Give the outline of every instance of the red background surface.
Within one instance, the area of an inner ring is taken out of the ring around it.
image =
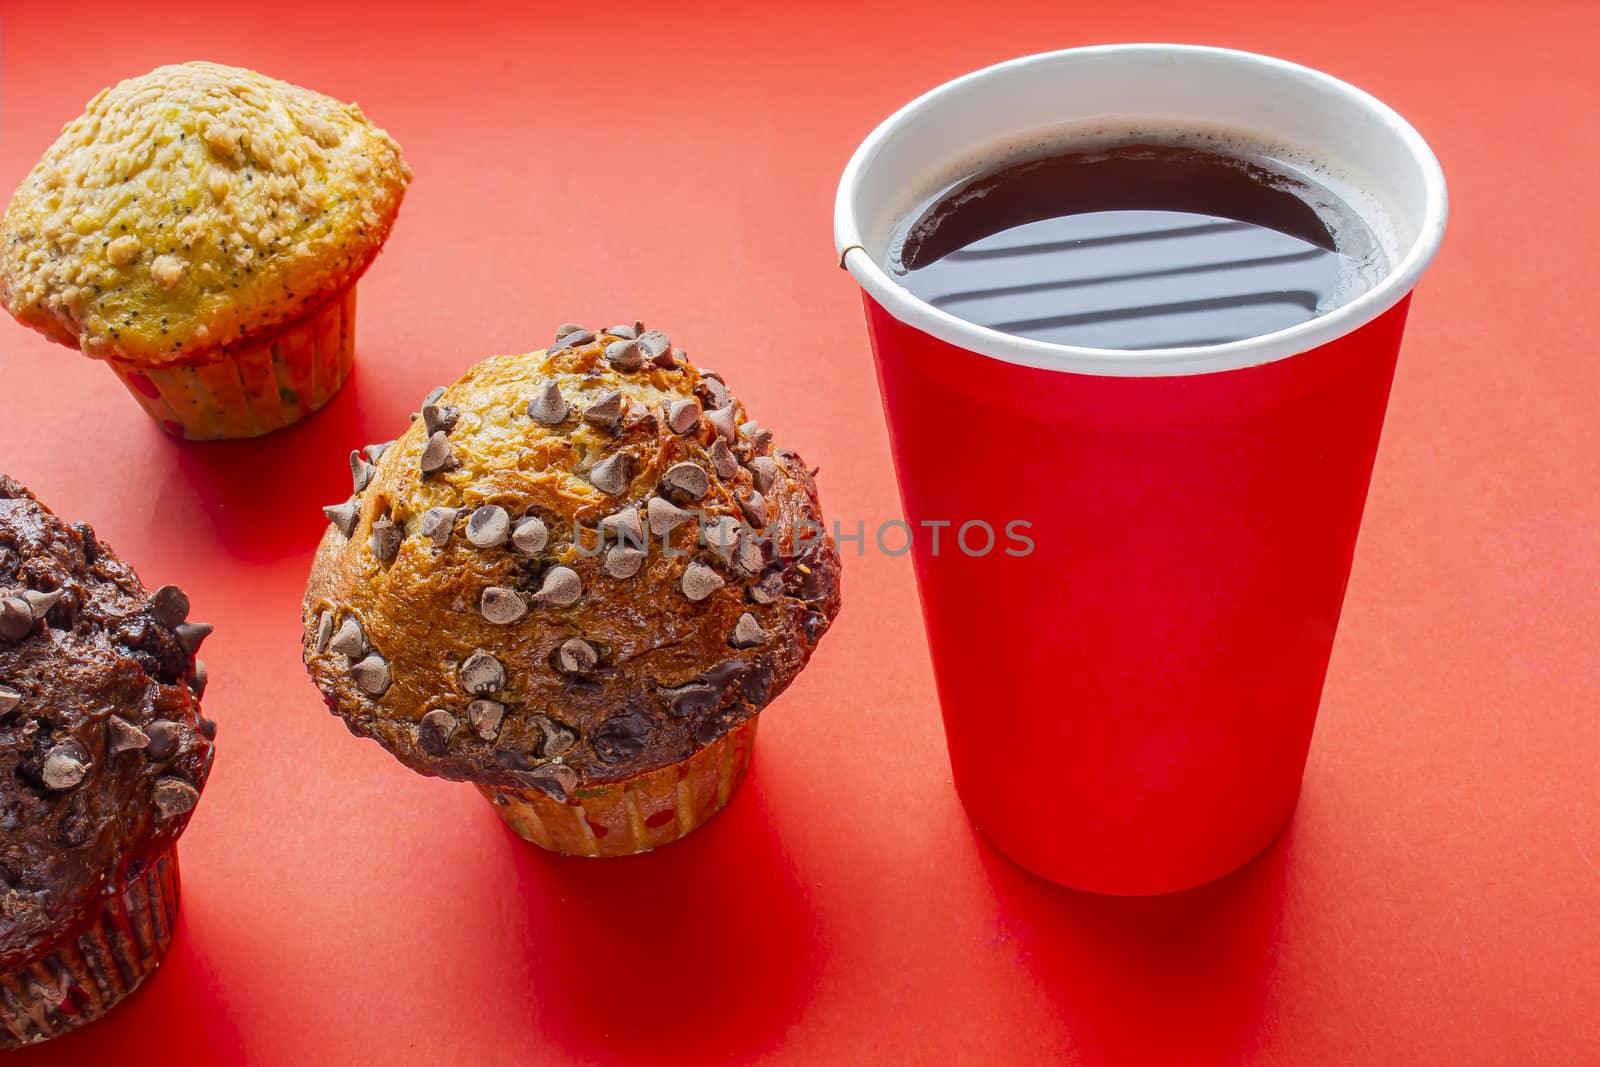
[[[929,3],[770,4],[371,5],[277,3],[256,15],[222,4],[5,2],[0,8],[0,185],[10,190],[64,122],[106,82],[192,57],[243,64],[359,102],[402,142],[418,175],[389,248],[363,284],[358,374],[327,411],[291,431],[251,444],[187,445],[162,436],[104,369],[0,321],[1,464],[68,517],[87,519],[152,582],[181,581],[218,632],[206,648],[222,753],[183,847],[184,917],[164,969],[113,1017],[14,1062],[429,1063],[1028,1060],[1088,1063],[1593,1063],[1600,1058],[1600,777],[1600,440],[1594,206],[1600,17],[1590,3],[1342,2],[1334,10],[1268,1],[1069,5],[992,0],[936,15]],[[855,288],[832,264],[829,225],[836,176],[859,138],[902,101],[966,69],[1042,48],[1138,38],[1250,47],[1321,67],[1373,91],[1409,116],[1435,145],[1452,183],[1453,219],[1443,254],[1415,303],[1299,812],[1287,833],[1257,862],[1217,884],[1169,898],[1118,901],[1059,889],[1017,870],[973,834],[951,789],[908,558],[848,558],[845,613],[806,673],[765,717],[753,775],[732,808],[686,841],[650,857],[604,862],[551,858],[516,840],[469,787],[416,778],[326,714],[298,664],[297,606],[324,504],[348,493],[347,449],[394,435],[425,392],[486,354],[541,345],[556,322],[644,317],[725,374],[756,415],[821,466],[826,507],[846,523],[896,517],[897,502]]]

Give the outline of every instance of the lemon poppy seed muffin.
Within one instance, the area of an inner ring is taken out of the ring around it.
[[[284,426],[326,403],[345,380],[353,351],[354,285],[386,241],[411,174],[392,138],[369,122],[358,107],[248,70],[195,61],[156,70],[102,91],[62,133],[15,191],[0,226],[0,300],[19,321],[108,364],[168,431],[193,438],[251,436]]]
[[[325,510],[330,520],[311,573],[304,605],[304,656],[331,710],[417,772],[475,783],[516,831],[542,846],[570,853],[609,855],[641,851],[683,836],[724,805],[746,769],[758,713],[794,680],[839,609],[839,557],[824,525],[812,471],[746,414],[717,375],[691,366],[665,334],[633,323],[594,332],[568,323],[548,351],[490,358],[426,399],[412,427],[395,441],[351,454],[354,496]]]
[[[168,946],[179,902],[175,847],[205,787],[214,755],[215,726],[199,709],[207,673],[196,655],[212,627],[190,620],[188,597],[174,585],[148,592],[137,576],[85,523],[63,522],[13,479],[0,473],[0,1050],[56,1037],[105,1014],[155,970]]]

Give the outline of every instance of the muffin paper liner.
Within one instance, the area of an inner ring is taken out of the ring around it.
[[[504,821],[521,837],[541,847],[564,854],[597,857],[626,855],[648,851],[686,836],[725,806],[748,772],[759,715],[755,716],[681,762],[618,782],[579,788],[565,803],[538,791],[523,791],[487,786],[478,787]]]
[[[354,357],[356,285],[351,283],[315,311],[258,343],[219,349],[204,362],[163,367],[113,360],[108,364],[144,409],[170,434],[194,440],[253,437],[281,429],[318,410],[335,395],[348,376]]]
[[[139,877],[128,881],[121,893],[105,902],[95,920],[74,938],[41,957],[0,976],[0,1049],[23,1047],[65,1034],[102,1016],[133,991],[158,967],[170,942],[179,907],[179,873],[175,850],[168,850]]]

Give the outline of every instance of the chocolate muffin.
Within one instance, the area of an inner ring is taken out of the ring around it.
[[[746,415],[718,375],[692,366],[663,332],[635,323],[594,331],[567,323],[547,351],[489,358],[448,388],[434,389],[399,440],[350,453],[355,495],[324,510],[331,522],[316,556],[303,608],[305,662],[328,705],[355,734],[376,740],[413,771],[476,784],[519,835],[565,854],[616,855],[647,850],[683,836],[725,805],[747,768],[758,713],[792,682],[839,610],[840,559],[823,523],[813,471]]]
[[[167,947],[178,906],[178,873],[174,845],[187,824],[212,764],[215,725],[199,714],[206,669],[194,656],[212,627],[187,621],[188,597],[174,585],[151,593],[86,523],[64,523],[12,478],[0,474],[0,893],[0,1048],[15,1047],[60,1035],[104,1014],[155,970]]]

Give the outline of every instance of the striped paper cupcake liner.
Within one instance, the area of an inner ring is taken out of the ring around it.
[[[254,437],[281,429],[320,409],[338,392],[350,373],[355,347],[356,284],[351,284],[314,312],[260,343],[218,350],[217,358],[197,364],[160,367],[111,360],[109,365],[147,413],[171,434],[193,440]]]
[[[122,892],[105,903],[95,921],[72,940],[24,966],[0,976],[0,1049],[19,1048],[65,1034],[102,1016],[130,994],[158,967],[170,942],[179,906],[179,874],[175,851],[169,850],[140,876],[127,883]]]
[[[576,795],[564,802],[537,791],[521,791],[479,786],[504,821],[521,837],[541,847],[564,854],[597,857],[626,855],[648,851],[686,836],[726,806],[748,771],[759,716],[755,716],[679,763],[621,781],[576,790]]]

